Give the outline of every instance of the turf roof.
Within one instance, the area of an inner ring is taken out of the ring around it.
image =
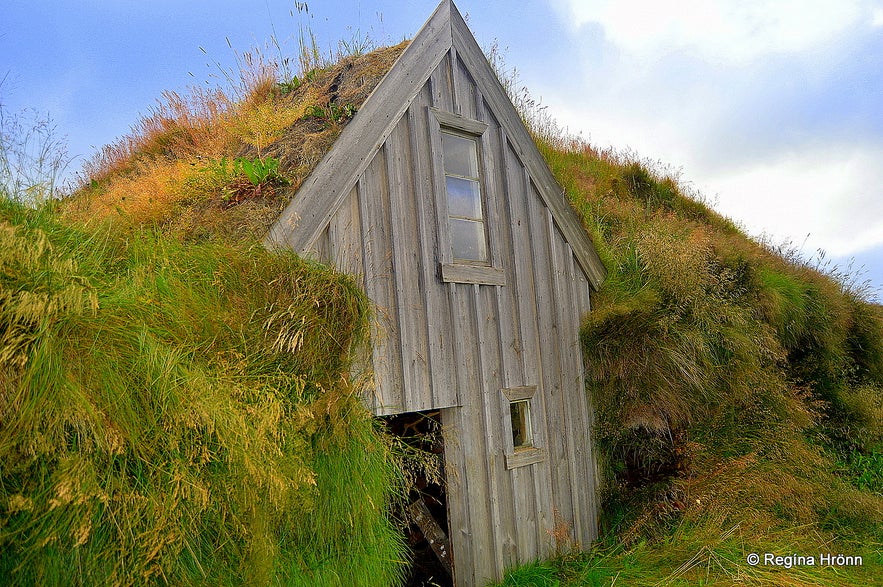
[[[187,240],[215,240],[234,241],[259,240],[329,149],[407,45],[407,41],[395,46],[380,48],[366,54],[341,57],[336,63],[309,70],[290,80],[278,80],[273,68],[259,63],[243,74],[243,99],[230,98],[238,92],[194,88],[189,95],[165,93],[163,100],[135,126],[130,134],[103,149],[85,168],[83,184],[62,206],[64,213],[72,219],[94,222],[108,221],[131,227],[151,225]],[[278,170],[256,183],[246,178],[236,160],[240,158],[249,161],[278,161]]]

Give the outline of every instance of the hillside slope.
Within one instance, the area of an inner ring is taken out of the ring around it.
[[[538,138],[548,162],[582,216],[610,272],[582,329],[588,388],[597,410],[595,436],[606,475],[603,540],[589,556],[565,557],[555,563],[530,567],[512,574],[506,585],[610,585],[883,585],[883,307],[869,301],[848,275],[822,271],[792,251],[752,241],[733,224],[681,190],[677,182],[628,157],[599,152],[580,140],[566,139],[546,123]],[[823,565],[823,554],[862,556],[862,566]],[[814,556],[813,562],[763,564],[765,554]],[[751,552],[761,555],[761,564],[753,566],[746,561]]]
[[[50,209],[32,210],[0,199],[0,585],[372,585],[383,587],[398,582],[405,545],[387,513],[400,479],[392,454],[360,399],[364,383],[350,380],[350,357],[366,337],[369,316],[366,299],[349,278],[291,255],[271,254],[258,245],[187,244],[151,230],[88,229],[58,222]]]

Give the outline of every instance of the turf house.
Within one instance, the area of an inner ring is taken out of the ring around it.
[[[596,472],[591,443],[592,411],[586,396],[578,328],[606,271],[590,241],[454,3],[444,0],[389,70],[271,228],[264,243],[273,248],[286,247],[336,266],[359,279],[378,312],[371,357],[376,389],[368,401],[374,415],[398,419],[406,428],[426,417],[442,424],[447,496],[425,507],[417,502],[411,509],[423,512],[424,532],[434,537],[436,555],[454,574],[456,586],[470,586],[501,578],[505,568],[551,555],[561,543],[589,545],[597,534]]]
[[[122,136],[86,161],[76,184],[49,198],[45,183],[11,188],[2,171],[17,134],[0,124],[0,574],[1,585],[380,587],[670,585],[861,587],[881,584],[883,534],[883,306],[860,277],[789,246],[750,237],[662,163],[611,148],[602,150],[562,130],[492,54],[484,56],[452,1],[443,0],[414,39],[388,47],[343,43],[327,55],[304,28],[294,54],[275,44],[235,53],[238,71],[180,92],[168,91]]]

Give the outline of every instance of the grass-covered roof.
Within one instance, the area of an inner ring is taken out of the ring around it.
[[[194,88],[186,95],[168,92],[156,108],[136,124],[129,135],[106,147],[85,166],[81,187],[63,206],[68,218],[94,223],[105,220],[129,226],[151,225],[185,240],[221,239],[225,241],[260,240],[294,194],[407,45],[405,41],[397,46],[377,49],[365,54],[346,55],[330,65],[316,57],[305,61],[301,74],[282,80],[275,69],[254,58],[248,59],[239,87],[227,90]]]

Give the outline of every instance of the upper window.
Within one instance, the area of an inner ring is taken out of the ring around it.
[[[444,131],[441,133],[446,190],[448,206],[448,218],[453,259],[457,261],[488,263],[488,252],[479,163],[478,144],[476,139]]]
[[[443,282],[505,286],[505,275],[501,265],[499,250],[494,244],[499,237],[494,222],[496,210],[493,149],[489,145],[488,124],[430,107],[428,111],[430,138],[432,149],[432,167],[435,207],[438,214],[439,276]]]

